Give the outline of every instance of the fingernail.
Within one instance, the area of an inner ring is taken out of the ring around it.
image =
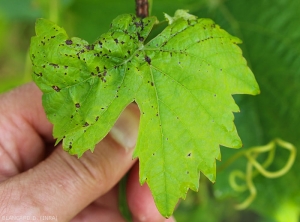
[[[139,110],[136,104],[130,104],[123,112],[113,127],[110,132],[111,137],[118,143],[125,148],[126,152],[133,148],[135,147],[138,134],[139,120]]]

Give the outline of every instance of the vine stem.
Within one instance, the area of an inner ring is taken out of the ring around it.
[[[144,18],[149,16],[149,5],[148,0],[136,0],[136,13],[137,17]]]

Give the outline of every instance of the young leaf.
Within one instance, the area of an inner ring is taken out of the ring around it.
[[[71,154],[82,155],[86,150],[91,149],[106,135],[122,111],[130,103],[136,100],[141,112],[140,130],[134,156],[140,158],[140,183],[147,182],[152,192],[156,205],[163,216],[170,217],[179,198],[184,198],[188,189],[197,190],[200,170],[212,181],[216,180],[215,159],[220,159],[219,144],[236,149],[242,145],[233,122],[234,117],[232,112],[240,111],[231,94],[258,94],[259,89],[254,77],[247,65],[237,44],[240,40],[231,36],[209,19],[189,19],[185,14],[183,18],[176,17],[163,32],[147,43],[144,42],[156,21],[155,17],[140,19],[132,15],[121,15],[112,22],[111,29],[92,44],[78,38],[69,38],[63,29],[44,19],[38,20],[36,26],[36,35],[31,42],[31,57],[34,69],[34,80],[44,93],[43,104],[48,117],[54,125],[54,135],[59,141],[63,139],[63,147]]]

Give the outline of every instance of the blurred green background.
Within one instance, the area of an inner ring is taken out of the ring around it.
[[[199,17],[210,17],[223,28],[233,35],[237,36],[243,40],[241,47],[250,67],[254,73],[261,88],[261,94],[257,96],[234,96],[242,111],[236,115],[235,123],[244,145],[243,150],[248,149],[253,146],[264,145],[274,138],[279,137],[294,144],[296,147],[300,147],[300,114],[300,0],[167,0],[153,0],[153,14],[163,20],[163,12],[172,15],[176,9],[186,9]],[[34,34],[34,25],[36,18],[42,17],[50,19],[66,29],[70,36],[78,36],[91,42],[107,30],[112,19],[123,13],[135,13],[135,0],[114,0],[110,1],[98,0],[0,0],[0,92],[4,92],[21,84],[31,81],[31,63],[28,56],[30,39]],[[289,172],[280,178],[268,179],[262,176],[255,177],[253,181],[257,189],[257,197],[247,210],[239,211],[235,210],[234,206],[242,201],[249,195],[247,191],[243,193],[237,193],[229,185],[228,179],[231,171],[237,169],[245,171],[246,159],[240,158],[224,170],[217,173],[217,182],[213,185],[203,175],[201,179],[199,193],[189,192],[186,200],[181,202],[175,214],[177,221],[232,222],[270,222],[274,221],[285,222],[299,222],[300,204],[300,163],[298,157]],[[277,148],[275,160],[268,169],[274,171],[283,167],[288,157],[288,152]],[[229,157],[240,151],[221,147],[222,159],[223,164]]]

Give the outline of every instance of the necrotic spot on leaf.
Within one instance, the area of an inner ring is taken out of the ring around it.
[[[151,62],[151,59],[147,56],[145,56],[145,60],[150,66]]]
[[[89,123],[87,122],[85,122],[84,127],[90,126],[89,125]]]
[[[143,40],[144,42],[144,38],[140,36],[140,33],[137,33],[138,37],[138,40],[142,42]]]
[[[75,106],[76,108],[80,108],[80,104],[78,103],[76,103]]]
[[[191,157],[192,154],[190,153],[186,156]]]
[[[73,43],[72,40],[66,40],[66,44],[69,45],[71,45]]]
[[[50,63],[48,64],[52,66],[55,68],[59,68],[59,65],[58,64]]]
[[[55,91],[60,92],[60,88],[57,86],[52,86],[52,87]]]

